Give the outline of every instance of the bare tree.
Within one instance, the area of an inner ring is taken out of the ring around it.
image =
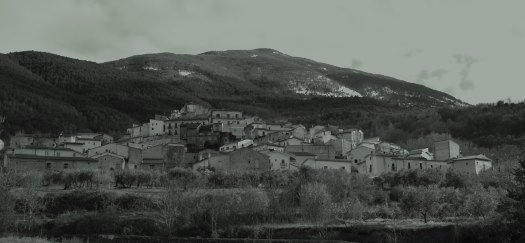
[[[179,221],[182,215],[182,210],[181,206],[182,194],[180,191],[173,187],[169,187],[167,192],[163,193],[158,197],[156,201],[156,205],[159,210],[159,215],[157,215],[157,219],[160,224],[165,228],[169,236],[171,236],[175,227]]]

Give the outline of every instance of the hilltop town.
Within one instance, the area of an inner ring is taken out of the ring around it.
[[[48,170],[59,171],[69,169],[101,169],[109,171],[124,170],[147,170],[168,171],[173,168],[185,168],[197,171],[259,171],[282,170],[294,171],[303,166],[318,169],[335,169],[375,177],[387,172],[434,169],[445,171],[451,169],[468,174],[477,174],[492,167],[492,160],[484,155],[463,156],[459,145],[451,140],[436,142],[433,147],[408,150],[377,137],[366,138],[362,130],[350,128],[345,128],[324,124],[309,127],[284,121],[266,121],[256,116],[248,116],[241,111],[210,108],[196,103],[188,103],[178,110],[174,110],[168,115],[157,115],[144,124],[131,124],[126,133],[117,140],[105,133],[49,134],[26,134],[20,133],[11,137],[3,159],[4,167],[19,170]]]

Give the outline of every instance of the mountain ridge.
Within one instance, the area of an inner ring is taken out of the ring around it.
[[[26,132],[55,132],[98,131],[120,133],[132,123],[145,121],[155,114],[166,114],[188,102],[194,102],[217,108],[239,109],[251,114],[271,118],[293,118],[297,116],[307,116],[307,112],[319,114],[335,110],[361,110],[365,112],[373,112],[463,105],[461,101],[451,96],[422,86],[391,78],[317,62],[306,58],[294,57],[269,48],[251,50],[211,51],[195,55],[164,53],[138,55],[103,63],[80,60],[50,53],[30,51],[0,54],[0,114],[7,116],[5,132],[11,134],[22,130]],[[303,104],[311,105],[303,109],[297,109]]]
[[[299,57],[294,57],[270,48],[250,50],[209,51],[195,55],[183,54],[176,54],[167,52],[152,54],[137,55],[101,64],[134,72],[142,72],[147,71],[160,73],[159,78],[167,81],[182,82],[182,80],[189,80],[205,82],[209,80],[208,73],[213,73],[226,78],[243,81],[248,85],[253,85],[250,88],[256,90],[255,86],[265,89],[269,88],[275,93],[297,94],[346,97],[353,96],[364,96],[396,102],[406,106],[417,106],[417,102],[410,102],[410,96],[416,97],[415,100],[424,102],[432,106],[453,105],[463,106],[468,104],[444,92],[433,90],[425,86],[378,74],[374,74],[352,69],[339,67]]]

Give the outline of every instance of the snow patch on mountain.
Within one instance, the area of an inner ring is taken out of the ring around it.
[[[345,94],[345,98],[346,97],[354,96],[361,97],[363,96],[358,92],[349,88],[342,86],[340,86],[338,90],[338,92]]]
[[[254,55],[249,56],[252,58],[258,57],[257,56],[259,55],[254,54]]]
[[[193,72],[185,70],[178,70],[178,74],[181,76],[187,76],[193,74]]]
[[[333,97],[362,97],[362,94],[350,88],[341,85],[337,82],[325,76],[321,75],[317,75],[313,76],[312,73],[302,73],[302,75],[295,76],[294,79],[289,81],[288,84],[290,90],[297,94],[310,95],[322,96]]]
[[[146,66],[141,69],[145,70],[154,71],[159,71],[160,69],[158,67],[150,66]]]

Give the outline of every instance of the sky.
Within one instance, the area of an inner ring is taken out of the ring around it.
[[[525,79],[522,74],[525,64],[525,1],[520,0],[273,0],[47,0],[0,0],[0,53],[29,50],[43,51],[85,60],[104,62],[139,54],[165,52],[185,54],[196,54],[213,50],[271,48],[293,56],[303,57],[338,66],[352,68],[393,77],[443,91],[472,104],[494,102],[500,100],[525,101]]]

